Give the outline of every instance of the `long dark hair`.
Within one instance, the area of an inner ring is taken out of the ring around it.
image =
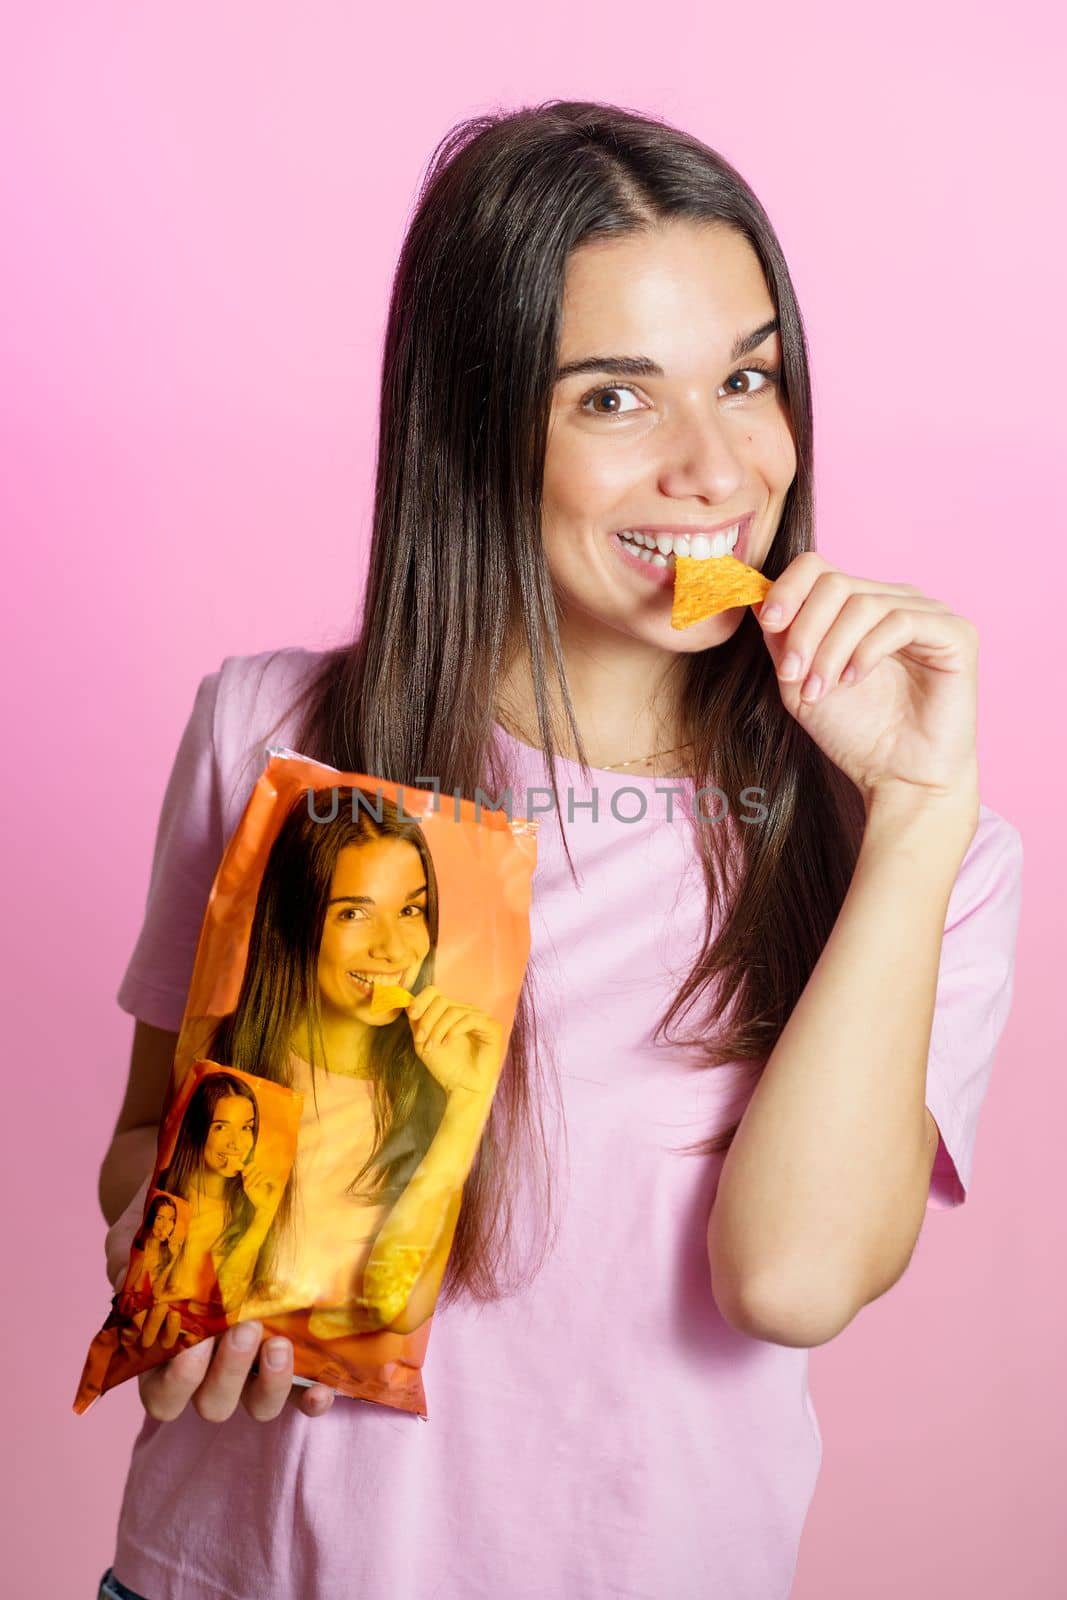
[[[812,405],[805,333],[784,256],[768,217],[750,187],[724,158],[694,137],[653,118],[600,103],[554,101],[508,114],[479,116],[454,126],[433,156],[395,272],[384,348],[372,544],[361,626],[353,642],[328,652],[290,711],[302,707],[298,748],[332,765],[415,785],[418,775],[435,775],[444,794],[506,783],[493,740],[497,679],[515,637],[525,641],[543,744],[556,790],[548,674],[556,679],[582,768],[589,771],[566,683],[553,591],[541,541],[542,480],[559,345],[564,274],[571,253],[591,241],[631,237],[675,221],[727,225],[749,240],[762,265],[781,331],[783,392],[798,463],[764,570],[771,579],[814,543]],[[693,825],[708,892],[705,936],[686,980],[656,1027],[655,1039],[688,1045],[704,1066],[765,1061],[794,1008],[836,919],[853,872],[864,822],[861,796],[783,708],[771,661],[750,612],[722,645],[685,657],[681,737],[692,741],[691,780],[737,794],[747,785],[763,788],[769,813],[764,824],[733,829]],[[536,1111],[531,1071],[540,1058],[531,985],[526,983],[485,1136],[467,1183],[442,1293],[499,1299],[501,1250],[509,1231],[518,1139],[530,1135]],[[739,1123],[695,1149],[696,1154],[726,1151]],[[552,1186],[543,1146],[535,1152]]]
[[[305,789],[290,808],[272,845],[258,893],[237,1005],[213,1031],[207,1051],[211,1059],[291,1087],[291,1044],[293,1032],[306,1017],[313,1091],[316,1087],[322,1043],[320,999],[317,966],[337,859],[346,847],[387,839],[403,841],[417,849],[426,879],[426,923],[430,947],[412,987],[416,994],[432,982],[438,931],[438,889],[433,860],[419,822],[403,817],[388,796],[339,784],[322,793]],[[370,1205],[400,1194],[430,1144],[443,1115],[446,1095],[415,1055],[406,1015],[371,1031],[369,1057],[373,1087],[374,1145],[366,1161],[353,1175],[348,1191],[355,1202]],[[269,1282],[281,1234],[290,1225],[297,1202],[297,1173],[294,1165],[257,1262],[256,1288]]]
[[[141,1228],[133,1239],[132,1248],[143,1251],[152,1234],[156,1217],[162,1209],[168,1208],[173,1212],[175,1228],[178,1221],[178,1209],[175,1200],[166,1194],[157,1193],[152,1200]],[[159,1242],[159,1265],[162,1274],[161,1279],[166,1276],[174,1258],[169,1238]]]
[[[172,1157],[165,1172],[160,1176],[159,1187],[188,1200],[203,1171],[205,1147],[219,1100],[233,1096],[249,1100],[253,1111],[253,1155],[259,1137],[259,1107],[253,1090],[244,1080],[222,1070],[205,1074],[193,1091],[180,1125]],[[254,1219],[255,1211],[245,1192],[240,1174],[224,1180],[224,1219],[214,1250],[224,1259],[245,1234]],[[172,1265],[175,1271],[183,1257],[188,1233]]]

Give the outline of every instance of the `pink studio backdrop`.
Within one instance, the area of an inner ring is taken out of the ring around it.
[[[982,635],[982,797],[1023,830],[1026,878],[1015,1004],[984,1111],[972,1195],[961,1211],[930,1215],[905,1278],[811,1361],[826,1458],[799,1556],[798,1599],[1051,1596],[1063,1560],[1064,1236],[1057,1147],[1065,1116],[1059,808],[1064,764],[1052,686],[1062,647],[1062,512],[1054,437],[1062,421],[1061,216],[1055,215],[1058,73],[1053,7],[902,4],[876,16],[848,4],[746,10],[698,4],[569,9],[552,0],[519,17],[486,0],[357,16],[355,7],[57,5],[10,8],[1,43],[3,473],[7,907],[4,930],[9,991],[6,1234],[13,1247],[6,1322],[10,1468],[7,1592],[89,1597],[108,1560],[131,1441],[142,1415],[134,1384],[76,1420],[69,1408],[87,1344],[108,1308],[95,1182],[124,1086],[131,1026],[112,999],[139,926],[161,789],[198,680],[227,654],[334,642],[350,631],[366,563],[380,346],[391,270],[422,169],[440,135],[464,115],[557,97],[601,98],[663,115],[717,146],[751,181],[778,227],[806,315],[815,371],[820,549],[847,570],[916,584],[977,621]]]

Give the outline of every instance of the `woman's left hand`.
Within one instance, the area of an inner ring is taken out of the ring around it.
[[[867,808],[885,796],[968,813],[978,818],[976,723],[978,633],[974,624],[914,587],[853,577],[835,568],[814,551],[796,557],[772,585],[756,613],[776,670],[783,704],[824,753],[859,787]],[[777,617],[767,615],[775,604],[782,609]]]
[[[406,1008],[415,1050],[420,1060],[450,1097],[457,1091],[490,1099],[495,1090],[504,1054],[504,1030],[501,1024],[481,1010],[448,999],[434,986],[426,986]]]

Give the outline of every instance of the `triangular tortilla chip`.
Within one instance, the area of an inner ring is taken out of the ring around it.
[[[731,608],[761,602],[771,585],[771,581],[760,572],[730,555],[700,558],[681,556],[675,557],[675,577],[671,624],[675,629],[681,629]]]
[[[414,998],[411,992],[398,985],[375,985],[370,1008],[373,1011],[407,1007]]]

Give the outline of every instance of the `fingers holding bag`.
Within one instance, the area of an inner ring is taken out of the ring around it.
[[[261,1344],[262,1328],[258,1322],[243,1322],[219,1337],[204,1339],[138,1377],[141,1401],[148,1415],[162,1422],[175,1420],[191,1402],[196,1413],[209,1423],[228,1420],[240,1403],[254,1420],[270,1421],[279,1415],[288,1401],[310,1417],[322,1416],[331,1406],[334,1394],[326,1385],[298,1386],[292,1383],[292,1345],[287,1339],[270,1339]],[[250,1371],[258,1352],[258,1372]]]

